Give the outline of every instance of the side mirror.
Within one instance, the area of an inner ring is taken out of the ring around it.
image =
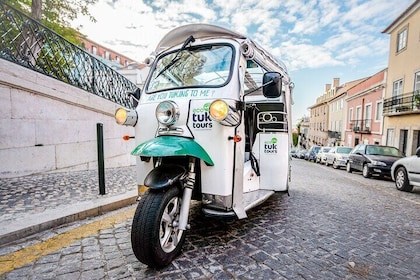
[[[130,92],[127,94],[128,98],[132,99],[133,107],[137,107],[140,97],[141,93],[141,91],[138,87],[134,92]]]
[[[265,72],[263,78],[263,95],[268,98],[276,98],[281,96],[282,88],[282,79],[281,81],[282,76],[277,72]]]

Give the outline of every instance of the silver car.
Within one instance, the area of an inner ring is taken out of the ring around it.
[[[325,163],[325,157],[326,153],[328,153],[331,148],[332,147],[321,147],[321,148],[316,155],[315,160],[316,163],[321,163],[321,164]]]
[[[402,158],[394,162],[391,168],[391,172],[392,180],[395,181],[396,188],[401,191],[411,192],[414,186],[420,187],[420,146],[416,150],[416,155],[411,156]]]
[[[348,147],[334,147],[324,156],[326,157],[325,164],[328,166],[330,164],[336,169],[342,167],[346,167],[347,157],[348,159],[348,154],[351,152],[352,148]]]

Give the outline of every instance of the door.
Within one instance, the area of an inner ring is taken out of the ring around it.
[[[356,150],[354,164],[355,165],[354,168],[360,171],[362,171],[363,167],[364,160],[364,156],[363,156],[365,153],[366,145],[360,145],[358,149]]]

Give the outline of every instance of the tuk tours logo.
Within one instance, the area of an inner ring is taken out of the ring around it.
[[[196,108],[192,110],[192,114],[193,128],[198,129],[211,129],[213,126],[213,122],[210,117],[209,111],[210,103],[205,103],[202,108]]]
[[[270,141],[265,141],[264,144],[264,153],[269,154],[277,154],[277,138],[273,137]]]

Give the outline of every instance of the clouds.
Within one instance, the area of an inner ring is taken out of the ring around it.
[[[189,0],[181,1],[159,0],[101,0],[92,9],[92,13],[99,22],[95,23],[85,23],[81,31],[94,40],[106,43],[120,52],[127,52],[127,55],[140,61],[152,51],[162,36],[170,30],[181,25],[191,23],[208,23],[222,26],[250,36],[283,60],[291,69],[314,68],[356,63],[369,56],[383,55],[387,46],[386,39],[382,38],[380,33],[400,11],[394,7],[393,1],[369,0],[364,1],[358,0],[345,1],[325,0],[296,0],[274,1],[246,0]],[[398,6],[407,7],[412,0],[401,0]]]
[[[387,66],[389,43],[389,35],[380,33],[415,0],[384,1],[380,0],[266,0],[139,0],[100,0],[89,9],[97,20],[96,24],[88,22],[86,18],[76,21],[74,25],[83,24],[81,31],[91,39],[105,45],[138,61],[142,61],[153,51],[160,40],[168,31],[181,25],[192,23],[207,23],[221,26],[249,36],[273,54],[277,58],[285,63],[296,85],[295,92],[294,121],[305,114],[308,106],[315,103],[316,97],[322,94],[326,83],[330,83],[333,77],[339,77],[343,83],[371,75]]]

